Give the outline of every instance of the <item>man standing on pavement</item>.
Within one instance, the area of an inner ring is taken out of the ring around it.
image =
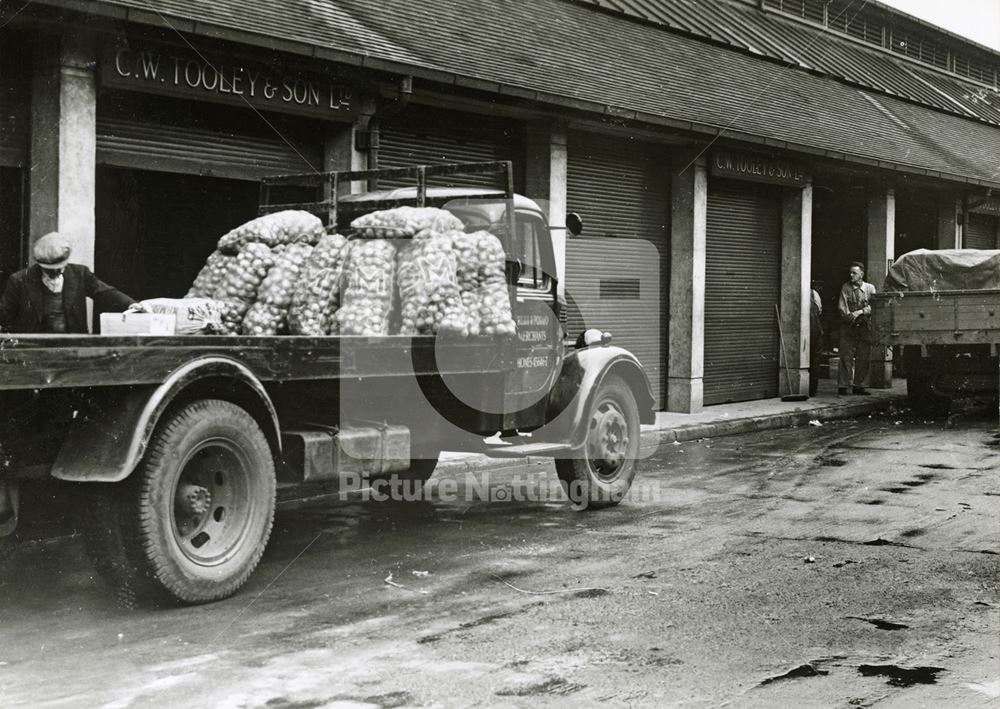
[[[839,351],[838,394],[847,394],[850,386],[853,394],[866,395],[872,345],[871,310],[869,299],[875,292],[875,286],[864,281],[864,266],[858,262],[852,262],[849,271],[849,281],[842,286],[838,303],[838,308],[842,322]]]
[[[12,274],[0,299],[0,331],[19,333],[87,333],[86,297],[93,298],[98,311],[119,312],[129,309],[141,309],[133,299],[97,278],[86,266],[69,263],[72,248],[67,238],[57,232],[51,232],[38,239],[33,248],[34,265]]]

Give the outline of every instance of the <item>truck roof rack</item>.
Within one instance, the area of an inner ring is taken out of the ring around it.
[[[465,197],[479,199],[494,197],[508,200],[513,199],[513,174],[511,161],[493,161],[442,164],[366,170],[320,172],[269,176],[261,179],[258,215],[292,209],[308,211],[320,217],[328,228],[337,228],[339,218],[360,213],[406,205],[415,206],[438,206],[442,203]],[[480,188],[470,189],[464,194],[461,188],[449,189],[446,194],[435,196],[430,182],[435,178],[492,174],[501,176],[503,187],[493,192]],[[354,183],[366,182],[368,192],[376,192],[379,180],[412,180],[411,189],[415,188],[414,196],[388,197],[384,199],[344,200]],[[278,202],[274,198],[281,188],[315,189],[316,200],[304,202]],[[433,193],[427,194],[430,186]]]

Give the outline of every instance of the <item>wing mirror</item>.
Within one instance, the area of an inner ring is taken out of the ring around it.
[[[583,230],[583,224],[581,216],[575,212],[571,212],[566,215],[565,221],[566,227],[572,236],[579,236]]]

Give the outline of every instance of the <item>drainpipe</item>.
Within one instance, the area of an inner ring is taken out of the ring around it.
[[[379,168],[380,127],[383,121],[400,113],[409,103],[412,95],[413,85],[413,77],[408,75],[401,78],[399,83],[397,96],[387,101],[380,102],[373,114],[364,121],[360,127],[358,149],[368,149],[368,168],[372,170]],[[377,179],[371,178],[368,184],[368,190],[373,191],[377,189]]]

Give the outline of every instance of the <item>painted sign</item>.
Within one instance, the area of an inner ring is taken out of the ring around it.
[[[788,161],[767,158],[748,153],[734,152],[718,152],[712,155],[710,163],[712,176],[802,187],[811,182],[811,176],[802,165]]]
[[[968,212],[983,214],[996,215],[1000,216],[1000,200],[987,198],[969,198],[968,207]]]
[[[235,104],[275,111],[299,113],[330,119],[350,119],[356,111],[356,97],[352,88],[323,75],[288,71],[268,65],[213,59],[191,51],[147,47],[141,48],[122,47],[106,52],[101,63],[101,83],[106,87],[149,92],[185,98]]]

